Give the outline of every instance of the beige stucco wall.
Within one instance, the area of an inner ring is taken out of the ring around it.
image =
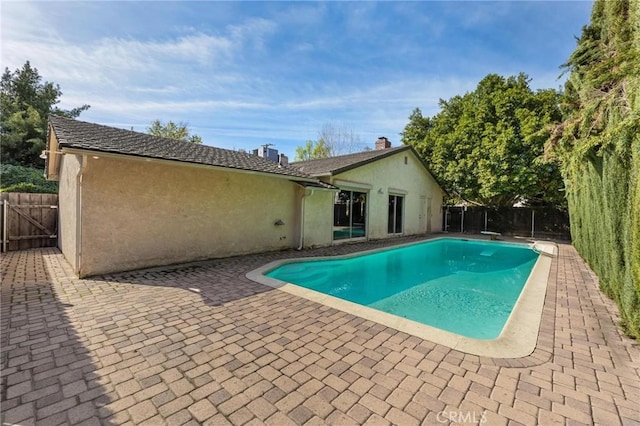
[[[333,204],[334,192],[323,190],[317,190],[306,189],[307,196],[304,201],[305,202],[304,221],[304,248],[332,245],[333,221]]]
[[[83,174],[82,223],[82,253],[80,274],[84,276],[201,259],[296,247],[299,200],[298,185],[285,179],[162,162],[102,157],[98,159],[88,157],[88,164]],[[284,222],[285,226],[274,226],[278,218]]]
[[[77,223],[78,218],[77,216],[78,174],[81,168],[82,156],[67,154],[61,156],[59,173],[58,177],[59,181],[59,196],[58,201],[59,205],[58,226],[58,246],[74,270],[77,268],[76,261]]]
[[[389,236],[388,231],[388,198],[390,194],[404,196],[404,230],[403,235],[409,235],[427,232],[429,227],[426,221],[430,221],[430,232],[437,232],[441,230],[441,207],[444,193],[437,183],[411,151],[404,151],[334,176],[331,180],[334,184],[338,181],[340,189],[350,189],[358,191],[363,191],[357,184],[371,185],[368,195],[368,225],[367,236],[371,239],[385,238]],[[343,183],[344,181],[353,182],[353,187]],[[430,209],[430,218],[426,217]],[[429,210],[428,204],[430,199],[431,206]],[[405,165],[405,156],[408,161]]]

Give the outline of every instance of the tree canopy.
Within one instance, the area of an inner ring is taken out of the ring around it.
[[[640,54],[637,40],[633,40],[631,16],[635,16],[637,26],[639,3],[626,1],[598,1],[594,4],[590,25],[584,27],[575,50],[564,67],[570,74],[562,101],[564,116],[562,122],[555,126],[553,134],[549,141],[549,151],[567,167],[580,167],[584,159],[594,154],[599,154],[619,142],[630,148],[632,136],[637,135],[640,130],[640,114],[637,107],[633,102],[639,91],[637,84],[640,77]]]
[[[432,122],[430,117],[424,117],[420,109],[419,108],[415,108],[409,118],[409,122],[401,133],[401,140],[404,144],[413,145],[415,146],[423,141],[432,127]]]
[[[561,116],[558,104],[560,94],[552,89],[533,91],[529,86],[529,78],[525,73],[505,78],[495,74],[489,74],[480,81],[475,91],[446,100],[440,100],[441,111],[432,118],[422,116],[421,111],[416,108],[409,118],[409,122],[401,134],[403,143],[414,146],[424,159],[436,177],[447,190],[465,200],[489,206],[509,206],[519,201],[531,204],[563,204],[564,194],[560,191],[563,185],[557,164],[543,159],[544,145],[549,135],[548,126],[559,121]]]
[[[172,121],[168,121],[165,125],[160,120],[155,119],[147,129],[147,132],[152,135],[162,137],[199,144],[202,144],[202,138],[196,134],[191,134],[186,123],[181,122],[176,124]]]
[[[330,156],[330,152],[328,148],[325,144],[323,139],[319,139],[318,141],[307,140],[304,146],[297,146],[294,161],[305,161],[314,159],[325,158]]]
[[[21,166],[9,164],[0,164],[0,192],[19,192],[42,193],[58,193],[58,181],[50,181],[45,178],[43,170],[27,166]]]
[[[62,92],[58,84],[50,82],[42,82],[42,78],[28,60],[21,69],[16,69],[13,73],[6,67],[0,82],[0,141],[1,154],[0,159],[3,164],[10,164],[42,168],[45,161],[39,158],[46,145],[47,121],[50,114],[62,115],[71,118],[76,118],[84,111],[88,109],[90,105],[85,105],[67,111],[54,106],[59,103]]]

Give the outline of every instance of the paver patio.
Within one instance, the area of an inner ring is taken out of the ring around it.
[[[146,424],[150,425],[299,424],[486,424],[565,424],[640,425],[640,348],[616,329],[617,309],[613,303],[599,292],[596,277],[569,244],[559,244],[559,255],[553,262],[538,344],[532,356],[518,359],[492,359],[465,354],[322,305],[249,281],[243,274],[276,258],[348,253],[416,239],[405,238],[298,252],[292,251],[246,256],[77,280],[57,249],[40,249],[8,253],[2,257],[2,424]]]

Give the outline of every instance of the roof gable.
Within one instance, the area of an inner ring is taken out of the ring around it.
[[[406,146],[377,150],[365,151],[356,153],[319,159],[290,163],[305,173],[315,176],[328,175],[334,175],[381,159],[400,152],[411,150],[411,146]]]
[[[135,157],[150,158],[220,167],[232,169],[281,175],[294,179],[315,180],[308,174],[293,166],[281,166],[273,162],[251,154],[204,145],[164,138],[142,133],[56,116],[49,116],[49,123],[58,141],[59,149],[67,148],[125,155]]]
[[[291,165],[312,176],[323,176],[330,175],[334,176],[342,173],[402,152],[411,152],[428,173],[440,187],[443,192],[448,193],[426,164],[420,157],[412,146],[404,145],[399,147],[367,151],[339,156],[291,163]]]

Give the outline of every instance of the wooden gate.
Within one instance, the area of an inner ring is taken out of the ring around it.
[[[0,193],[0,199],[2,203],[2,252],[41,247],[57,246],[57,222],[58,194],[12,193]]]

